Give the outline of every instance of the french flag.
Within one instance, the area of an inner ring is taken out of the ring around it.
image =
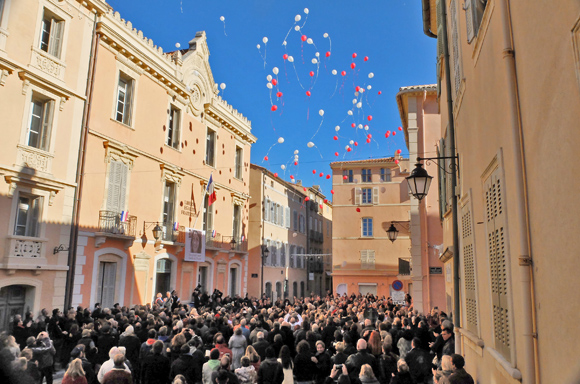
[[[212,234],[212,238],[215,238],[216,234],[216,230],[214,229],[213,228]]]
[[[208,207],[212,205],[217,199],[216,193],[214,189],[214,185],[212,175],[210,175],[210,176],[207,188],[208,200]]]
[[[128,218],[128,211],[123,211],[121,212],[120,221],[122,222],[126,222]]]
[[[179,224],[178,222],[174,222],[173,226],[173,230],[176,231],[179,229]]]

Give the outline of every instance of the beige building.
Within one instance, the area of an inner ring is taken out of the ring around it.
[[[431,192],[420,201],[411,197],[410,204],[409,220],[411,237],[411,263],[413,267],[411,271],[412,289],[410,293],[413,299],[414,308],[425,314],[435,307],[448,313],[451,308],[451,296],[445,294],[445,285],[443,273],[443,264],[439,259],[442,249],[443,238],[439,204],[439,181],[435,178],[431,184]],[[420,157],[436,157],[440,144],[440,119],[436,85],[401,87],[396,97],[407,147],[409,151],[409,160],[411,165]],[[446,170],[438,168],[436,162],[429,162],[424,167],[432,175]]]
[[[293,297],[303,297],[312,293],[323,294],[329,286],[324,261],[330,259],[329,255],[324,255],[323,250],[331,254],[331,248],[328,244],[328,237],[323,234],[324,228],[331,233],[332,207],[316,186],[309,188],[303,187],[299,181],[295,184],[283,180],[261,166],[250,164],[250,216],[249,233],[250,265],[249,292],[251,296],[259,297],[263,294],[275,301],[279,298],[283,300],[287,298],[292,301]],[[268,254],[265,258],[264,249],[268,250]]]
[[[36,315],[41,308],[63,308],[68,265],[68,252],[75,194],[81,128],[83,124],[88,72],[95,18],[107,11],[103,2],[97,1],[1,0],[0,5],[0,126],[2,130],[2,150],[0,156],[0,172],[3,182],[0,198],[0,213],[3,218],[0,228],[0,331],[5,329],[11,316],[31,311]]]
[[[199,284],[208,292],[218,289],[226,295],[244,295],[247,291],[248,256],[247,252],[250,148],[256,139],[251,133],[251,122],[219,96],[209,63],[209,51],[204,32],[198,32],[185,49],[166,53],[111,8],[98,18],[96,61],[89,114],[83,182],[81,186],[80,228],[76,255],[73,305],[92,306],[97,302],[106,307],[118,303],[125,305],[151,302],[156,294],[176,289],[183,301],[189,301],[194,288]],[[204,232],[205,242],[189,234],[189,228]],[[210,179],[216,195],[213,205],[207,192]]]
[[[445,1],[423,0],[425,34],[438,37],[438,73],[440,81],[441,136],[444,140],[440,154],[450,156],[452,122],[459,163],[457,190],[451,190],[448,176],[443,174],[441,194],[448,293],[452,293],[452,257],[459,258],[461,321],[456,347],[466,358],[466,369],[480,383],[576,383],[580,381],[576,316],[580,310],[577,252],[580,245],[576,231],[580,226],[580,214],[574,199],[580,182],[567,171],[576,164],[580,138],[577,127],[580,119],[580,4],[576,1],[538,1],[516,2],[504,0],[467,1],[449,0]],[[457,206],[459,249],[452,248],[451,193],[456,193],[459,199]],[[450,76],[446,76],[443,46],[443,10],[446,11]],[[453,101],[448,113],[447,97]]]

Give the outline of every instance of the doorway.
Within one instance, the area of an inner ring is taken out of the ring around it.
[[[171,273],[172,261],[168,259],[157,259],[156,278],[156,289],[157,293],[161,293],[164,298],[166,293],[171,291]]]
[[[98,279],[98,285],[96,302],[100,303],[102,308],[112,308],[114,304],[115,298],[117,263],[115,262],[99,262]]]
[[[10,331],[10,323],[14,316],[18,314],[23,316],[24,319],[25,309],[30,310],[26,306],[26,286],[18,285],[10,285],[12,286],[7,286],[0,289],[0,331]]]

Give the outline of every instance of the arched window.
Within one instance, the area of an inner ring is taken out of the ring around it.
[[[276,282],[276,299],[282,298],[282,283],[280,282]]]
[[[271,298],[272,296],[272,284],[269,282],[268,281],[265,285],[265,292],[266,296]]]

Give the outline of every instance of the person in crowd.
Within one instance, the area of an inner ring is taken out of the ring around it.
[[[273,347],[267,347],[265,354],[266,359],[262,362],[258,371],[257,384],[282,384],[284,380],[284,374],[282,364],[276,360],[276,356],[275,351]]]
[[[294,376],[296,384],[311,384],[314,379],[316,375],[316,364],[313,360],[314,357],[310,351],[309,343],[305,340],[301,340],[298,344],[296,348],[297,353],[294,359]]]
[[[235,328],[234,335],[230,339],[228,345],[232,353],[232,366],[234,370],[241,367],[241,357],[243,356],[247,346],[247,339],[243,336],[241,327]]]
[[[220,359],[219,361],[220,354],[219,349],[215,348],[211,350],[209,356],[209,360],[203,365],[202,370],[202,376],[203,384],[212,384],[211,378],[213,372],[218,370],[220,365]]]
[[[88,384],[85,374],[85,372],[82,366],[82,361],[78,358],[74,358],[71,362],[62,380],[62,384]]]
[[[19,384],[33,384],[36,382],[33,378],[29,373],[27,368],[29,364],[25,357],[19,357],[14,360],[11,363],[12,372],[18,379]]]
[[[423,349],[419,348],[421,341],[419,338],[413,338],[412,343],[412,349],[408,352],[404,358],[409,368],[409,371],[414,382],[418,384],[428,384],[431,378],[431,360],[429,354]]]
[[[465,361],[462,355],[456,354],[451,354],[453,372],[448,378],[449,384],[474,384],[474,381],[471,375],[466,372],[464,368]]]
[[[262,361],[260,356],[251,344],[246,349],[246,351],[245,356],[249,357],[250,361],[250,364],[255,368],[256,372],[259,368],[261,361]]]
[[[40,375],[40,384],[42,384],[44,377],[46,380],[47,384],[53,384],[53,367],[55,360],[56,350],[47,332],[42,332],[37,335],[36,345],[31,348],[34,358],[37,362]]]
[[[196,365],[193,360],[195,359],[191,353],[189,345],[185,344],[181,346],[180,353],[182,354],[171,364],[170,375],[170,380],[173,381],[176,376],[181,375],[185,378],[186,384],[195,384],[195,379],[196,375],[195,373]]]
[[[119,355],[123,355],[123,365],[125,370],[131,375],[131,370],[127,364],[125,358],[124,348],[112,347],[109,352],[109,360],[105,361],[100,367],[97,376],[99,383],[103,384],[106,374],[110,371],[115,368],[115,356]]]
[[[367,342],[362,338],[357,341],[357,353],[350,356],[345,363],[346,365],[352,382],[356,382],[359,376],[363,364],[369,364],[375,373],[376,378],[378,371],[377,363],[375,357],[368,352],[367,347]]]
[[[341,341],[336,343],[335,346],[336,353],[331,358],[331,363],[333,366],[336,365],[340,365],[345,363],[348,357],[348,356],[345,352],[345,343]]]
[[[248,356],[241,356],[241,367],[235,369],[235,373],[240,383],[241,384],[255,384],[257,381],[257,373],[254,367],[250,364],[250,360]]]
[[[269,344],[265,339],[265,333],[261,331],[256,334],[256,341],[252,343],[253,348],[254,348],[259,355],[261,360],[265,360],[265,351]]]
[[[391,384],[415,384],[410,374],[408,365],[406,363],[404,359],[400,359],[397,363],[397,372],[391,381]]]
[[[383,342],[382,349],[383,352],[379,359],[379,374],[378,379],[381,384],[389,384],[392,378],[397,371],[397,366],[398,356],[392,352],[392,347],[390,341],[390,335],[388,339]]]
[[[133,384],[133,379],[131,373],[127,369],[125,364],[126,360],[124,355],[119,353],[113,357],[113,362],[114,364],[111,370],[107,372],[103,379],[102,384]]]
[[[290,349],[287,345],[283,345],[280,350],[278,360],[282,365],[284,376],[283,384],[294,384],[294,377],[293,373],[294,365]]]
[[[170,361],[166,356],[162,355],[164,348],[163,341],[157,340],[153,345],[151,352],[142,362],[141,375],[141,380],[142,384],[166,384],[167,380],[168,380],[171,366]]]
[[[84,375],[87,381],[87,384],[98,384],[97,376],[95,372],[91,363],[86,359],[85,353],[85,345],[79,344],[72,350],[70,355],[72,359],[80,359],[82,368],[85,373]]]
[[[316,384],[323,384],[325,380],[331,372],[332,365],[331,358],[326,349],[325,345],[323,341],[320,340],[316,342],[316,354],[313,359],[316,365],[317,372],[316,375]]]
[[[359,375],[359,379],[361,384],[379,384],[379,382],[375,376],[373,371],[370,365],[368,364],[363,364],[360,371]]]

